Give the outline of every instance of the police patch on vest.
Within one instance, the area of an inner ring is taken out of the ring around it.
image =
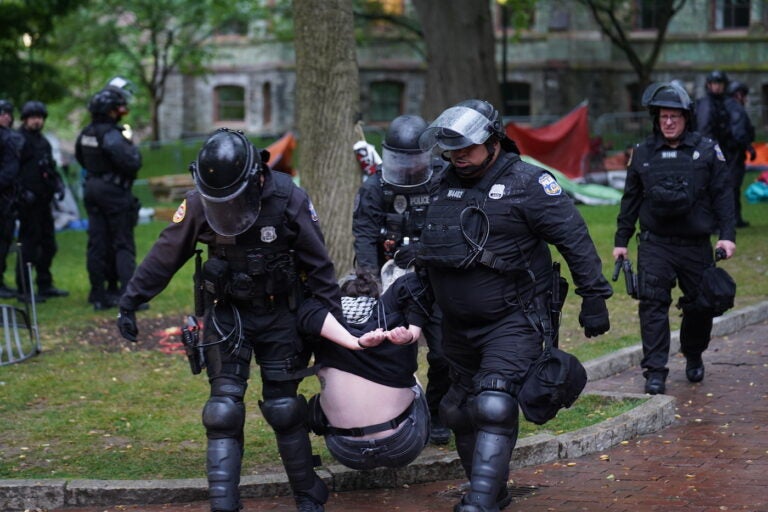
[[[547,195],[554,196],[560,195],[562,191],[561,187],[557,182],[551,175],[547,174],[543,174],[539,177],[538,181],[541,185]]]
[[[424,194],[422,195],[418,195],[410,196],[409,201],[411,206],[428,206],[430,203],[430,199],[429,195]]]
[[[660,156],[664,159],[672,159],[677,158],[677,151],[672,150],[670,151],[662,151]]]
[[[81,140],[80,138],[80,143],[82,146],[98,148],[99,146],[98,140],[97,137],[90,135],[82,135]]]
[[[318,216],[313,204],[311,200],[309,200],[308,203],[308,207],[311,217],[312,221],[317,222],[318,220]]]
[[[274,226],[265,226],[261,228],[261,235],[260,240],[265,243],[270,243],[275,241],[277,237],[276,230]]]
[[[692,154],[692,158],[693,160],[697,160],[699,159],[701,155],[699,151],[697,150],[695,150]]]
[[[446,197],[447,199],[456,200],[460,200],[462,199],[465,192],[465,190],[463,189],[449,189],[447,192]]]
[[[179,223],[184,219],[186,211],[186,199],[184,199],[177,209],[172,218],[173,223]]]
[[[396,213],[401,214],[405,212],[408,206],[408,202],[405,196],[399,194],[394,197],[393,204],[393,208]]]
[[[719,144],[715,144],[714,148],[717,159],[721,161],[725,161],[725,158]]]
[[[488,196],[491,199],[501,199],[504,194],[505,186],[502,184],[494,184],[489,191]]]

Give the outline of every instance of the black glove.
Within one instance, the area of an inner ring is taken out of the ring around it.
[[[606,304],[605,299],[601,297],[591,297],[582,299],[582,304],[581,311],[579,315],[579,322],[580,326],[584,327],[584,335],[589,338],[601,335],[610,329],[609,313]]]
[[[418,251],[418,244],[408,244],[410,245],[401,246],[395,253],[393,258],[397,266],[403,269],[405,269],[414,264]]]
[[[136,322],[135,311],[121,308],[118,314],[117,321],[117,325],[121,335],[130,342],[137,342],[138,328]]]

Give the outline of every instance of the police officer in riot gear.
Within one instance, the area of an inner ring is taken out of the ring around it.
[[[356,195],[353,213],[353,228],[355,256],[358,267],[378,272],[387,260],[393,259],[400,269],[413,265],[435,177],[442,172],[443,162],[432,157],[431,151],[422,151],[417,140],[428,124],[420,117],[415,115],[402,115],[392,121],[386,133],[382,146],[382,164],[375,174],[366,179]],[[440,328],[441,314],[439,308],[435,306],[431,319],[423,328],[429,351],[427,355],[428,366],[426,395],[432,417],[430,439],[435,444],[447,444],[450,439],[450,432],[441,421],[439,415],[439,403],[450,385],[447,362],[443,356],[440,341]]]
[[[119,304],[118,326],[122,335],[133,342],[137,336],[135,313],[139,306],[161,292],[173,276],[195,252],[197,243],[208,245],[208,260],[203,264],[200,277],[205,318],[202,344],[211,392],[202,414],[208,440],[207,461],[210,500],[212,512],[234,512],[242,508],[238,489],[243,445],[245,410],[244,398],[249,378],[251,357],[260,365],[263,390],[262,415],[275,432],[277,444],[299,511],[320,512],[329,494],[322,480],[315,474],[307,424],[307,402],[296,390],[306,371],[310,353],[298,333],[296,313],[303,291],[313,294],[334,317],[341,318],[340,295],[333,265],[328,256],[314,209],[306,193],[294,184],[288,175],[271,171],[267,166],[268,153],[256,150],[242,133],[222,128],[207,139],[191,169],[196,189],[188,193],[172,220],[138,268]]]
[[[22,107],[20,113],[22,124],[18,132],[25,138],[20,155],[20,172],[17,184],[18,188],[18,207],[19,229],[18,239],[21,245],[22,262],[31,264],[35,268],[38,291],[37,301],[48,298],[69,296],[69,292],[54,287],[50,268],[57,249],[51,203],[55,195],[63,198],[64,188],[63,181],[56,168],[51,145],[42,132],[48,113],[45,104],[39,101],[28,101]],[[16,275],[17,286],[19,290],[19,300],[30,301],[31,285],[26,269],[18,267]]]
[[[13,104],[9,100],[0,99],[0,299],[16,297],[17,291],[5,285],[3,276],[6,269],[7,256],[13,242],[16,216],[15,211],[15,186],[19,171],[20,165],[19,153],[22,142],[21,137],[12,129],[14,108]]]
[[[88,232],[87,267],[91,289],[88,297],[96,311],[115,307],[117,298],[107,293],[106,284],[110,276],[115,272],[120,283],[121,294],[135,270],[135,251],[134,228],[138,218],[139,203],[132,193],[132,186],[142,162],[139,150],[123,132],[123,128],[117,124],[128,112],[128,102],[131,98],[130,86],[126,80],[116,77],[92,97],[88,106],[93,121],[78,135],[75,148],[76,159],[85,170],[84,201],[89,223]]]
[[[417,259],[427,268],[435,299],[443,311],[443,348],[451,366],[452,386],[441,402],[441,415],[454,432],[458,454],[470,482],[470,490],[455,507],[454,512],[496,512],[511,502],[506,487],[511,455],[516,442],[519,426],[517,393],[530,366],[542,352],[545,336],[555,336],[556,326],[551,304],[553,265],[549,244],[555,245],[568,264],[582,303],[579,319],[587,337],[601,335],[610,328],[606,300],[613,292],[602,272],[602,264],[580,213],[550,173],[520,160],[516,145],[504,132],[499,112],[487,102],[472,98],[445,110],[420,137],[421,146],[427,150],[436,146],[450,162],[431,201]]]
[[[716,142],[694,131],[692,102],[685,90],[673,84],[655,82],[643,93],[642,104],[648,108],[653,124],[653,134],[634,147],[628,166],[627,177],[615,234],[613,258],[627,257],[627,247],[639,220],[638,251],[639,313],[643,352],[642,366],[646,380],[645,391],[651,394],[665,393],[666,388],[667,366],[670,344],[669,310],[672,300],[671,291],[677,282],[684,295],[678,304],[683,313],[680,334],[681,351],[686,358],[686,377],[691,382],[700,382],[705,375],[702,354],[708,346],[712,327],[712,313],[698,311],[693,306],[704,270],[713,264],[713,251],[710,236],[713,232],[718,238],[715,247],[723,250],[729,259],[735,252],[735,224],[733,200],[727,166],[722,152]]]
[[[729,162],[735,157],[738,150],[731,128],[730,114],[726,105],[726,92],[730,81],[726,73],[719,70],[714,70],[707,75],[705,84],[706,94],[697,100],[695,107],[696,130],[702,135],[711,139],[718,143],[726,158]],[[693,130],[693,123],[690,128]]]
[[[755,139],[755,129],[745,108],[750,88],[745,83],[738,81],[733,81],[728,84],[726,92],[725,106],[729,114],[731,134],[733,138],[734,150],[733,158],[727,160],[729,166],[732,183],[736,221],[737,228],[749,227],[749,222],[743,219],[741,204],[742,186],[746,171],[746,158],[748,153],[751,161],[756,158],[756,152],[752,144]]]

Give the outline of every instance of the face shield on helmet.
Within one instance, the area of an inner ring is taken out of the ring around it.
[[[426,183],[432,177],[432,170],[430,163],[432,157],[431,152],[422,150],[419,146],[419,138],[428,124],[421,117],[413,115],[403,115],[393,120],[382,144],[382,179],[390,184],[402,187],[414,187]]]
[[[197,160],[190,167],[195,186],[201,196],[206,218],[212,229],[220,235],[229,236],[239,235],[249,229],[257,219],[260,211],[261,187],[259,176],[261,172],[261,161],[258,153],[242,132],[222,128],[207,139],[199,153]]]
[[[484,143],[491,135],[493,130],[491,121],[478,111],[468,107],[459,105],[449,108],[439,115],[436,120],[431,123],[421,136],[419,140],[420,147],[425,150],[431,150],[436,144],[443,150],[455,150],[464,148],[472,145]]]

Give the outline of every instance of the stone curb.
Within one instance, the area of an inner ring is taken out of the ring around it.
[[[151,480],[88,480],[42,479],[38,480],[0,480],[0,509],[7,512],[18,512],[30,507],[50,508],[144,504],[178,503],[207,500],[207,479]],[[671,396],[601,392],[596,394],[617,398],[649,398],[645,403],[627,412],[598,424],[557,436],[541,434],[521,439],[516,446],[510,468],[514,469],[599,452],[635,437],[657,431],[675,421],[675,398]],[[370,471],[355,471],[340,465],[323,466],[317,471],[333,491],[399,487],[410,484],[465,478],[458,456],[452,452],[429,446],[413,463],[404,468],[393,469],[383,468]],[[591,381],[601,379],[638,365],[642,356],[642,349],[639,344],[584,363]],[[243,476],[241,480],[241,494],[243,498],[257,498],[291,494],[287,479],[283,473]],[[768,319],[768,300],[715,319],[712,336],[724,336],[752,324]],[[679,331],[672,333],[672,353],[679,351]]]

